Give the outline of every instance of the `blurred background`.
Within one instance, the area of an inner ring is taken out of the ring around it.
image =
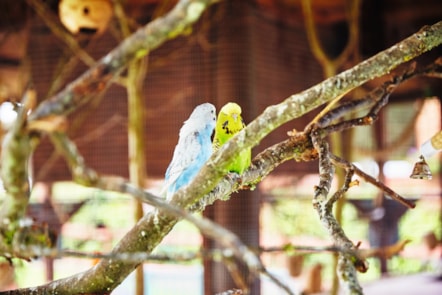
[[[68,116],[67,132],[77,145],[87,164],[101,173],[119,175],[130,178],[154,193],[159,191],[165,171],[177,142],[180,126],[198,103],[211,102],[219,109],[229,100],[241,104],[246,124],[268,107],[352,66],[418,31],[423,26],[442,20],[442,2],[435,0],[410,1],[402,0],[369,1],[321,0],[225,0],[211,6],[187,34],[171,40],[152,52],[135,66],[136,78],[127,70],[102,94]],[[333,151],[358,164],[364,171],[381,180],[398,193],[417,202],[417,208],[410,210],[391,200],[374,187],[364,182],[350,191],[336,211],[350,240],[361,242],[361,248],[391,246],[406,240],[411,241],[400,254],[389,259],[371,258],[369,272],[359,277],[364,284],[376,283],[385,278],[427,274],[435,278],[441,276],[441,192],[440,153],[426,159],[433,176],[432,180],[414,180],[409,177],[419,156],[419,146],[441,129],[441,105],[442,85],[438,79],[416,78],[401,85],[393,94],[374,125],[355,129],[329,138]],[[32,83],[40,102],[56,94],[114,48],[131,32],[170,11],[177,2],[170,0],[137,0],[115,1],[106,0],[18,1],[8,0],[0,2],[0,117],[2,136],[15,119],[14,103],[20,101],[26,87]],[[140,213],[140,205],[127,196],[82,187],[71,182],[71,176],[64,161],[46,138],[33,155],[32,165],[34,189],[28,214],[39,221],[48,223],[60,248],[107,253],[133,225]],[[254,247],[279,248],[288,243],[309,246],[324,246],[331,244],[311,204],[313,187],[318,181],[318,162],[289,162],[278,167],[252,191],[240,191],[227,202],[219,202],[207,208],[204,214],[237,233],[246,243]],[[144,294],[169,294],[183,290],[188,294],[212,294],[234,287],[232,280],[222,263],[196,260],[190,263],[144,264]],[[327,253],[298,253],[290,255],[283,251],[263,253],[262,258],[269,269],[297,289],[312,293],[337,289],[333,266],[334,255]],[[74,274],[91,267],[96,261],[89,259],[63,258],[14,263],[14,269],[6,262],[0,265],[0,289],[30,286]],[[192,225],[181,221],[157,249],[158,253],[172,253],[216,247],[211,241],[204,239]],[[139,128],[143,144],[137,177],[131,171],[130,129],[134,110],[130,104],[130,86],[138,89]],[[316,110],[282,126],[263,140],[253,151],[255,155],[266,148],[287,138],[287,132],[294,129],[302,130],[320,110]],[[347,99],[361,97],[390,77],[384,77],[369,82],[349,94]],[[251,283],[252,294],[275,294],[275,287],[264,279]],[[135,292],[135,280],[130,276],[113,294],[128,294]],[[441,55],[440,47],[416,59],[420,65],[426,65]],[[152,209],[144,205],[144,213]],[[175,283],[169,284],[172,275]]]

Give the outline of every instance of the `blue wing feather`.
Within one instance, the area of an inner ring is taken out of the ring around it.
[[[180,138],[173,155],[172,160],[167,169],[165,175],[165,185],[161,194],[166,193],[168,201],[174,193],[182,187],[190,183],[210,156],[212,151],[211,135],[215,126],[215,109],[213,105],[209,104],[203,104],[197,107],[180,131]],[[196,119],[192,117],[200,106],[206,109]]]

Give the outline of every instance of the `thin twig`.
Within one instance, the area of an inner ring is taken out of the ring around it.
[[[393,199],[397,201],[405,206],[409,208],[415,208],[416,204],[412,201],[406,199],[391,189],[380,181],[369,175],[363,171],[353,164],[345,160],[334,155],[331,155],[330,157],[333,163],[338,166],[345,168],[350,168],[354,170],[354,173],[361,177],[366,181],[377,187],[384,192]]]
[[[72,53],[80,58],[87,66],[91,67],[95,64],[95,60],[85,51],[80,47],[76,39],[63,28],[60,24],[55,16],[50,11],[42,1],[36,0],[26,0],[29,5],[32,6],[37,13],[40,17],[46,24],[54,34],[68,46]]]
[[[199,0],[195,1],[185,0],[181,0],[176,5],[168,14],[149,23],[121,42],[120,45],[98,61],[91,68],[56,95],[42,103],[38,107],[30,116],[30,120],[38,120],[50,115],[58,115],[70,113],[96,96],[107,88],[113,78],[117,77],[130,61],[143,57],[150,51],[158,47],[168,40],[186,32],[187,28],[195,23],[207,7],[219,0]]]

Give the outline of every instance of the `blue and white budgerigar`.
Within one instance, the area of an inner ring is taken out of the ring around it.
[[[190,183],[197,174],[201,168],[212,154],[212,147],[211,136],[215,127],[216,121],[216,110],[213,104],[207,103],[203,103],[195,108],[190,116],[184,123],[180,130],[178,143],[175,148],[172,160],[167,169],[165,175],[165,183],[161,195],[166,195],[166,199],[169,201],[174,193],[182,187]]]

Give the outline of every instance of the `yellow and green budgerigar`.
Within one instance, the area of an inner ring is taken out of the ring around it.
[[[237,133],[245,127],[245,124],[241,116],[241,108],[237,103],[229,102],[222,107],[218,115],[216,124],[214,137],[213,144],[214,150],[218,149]],[[237,159],[228,166],[228,170],[231,172],[235,172],[241,174],[250,166],[251,160],[251,149],[249,148],[244,150],[238,155]]]

